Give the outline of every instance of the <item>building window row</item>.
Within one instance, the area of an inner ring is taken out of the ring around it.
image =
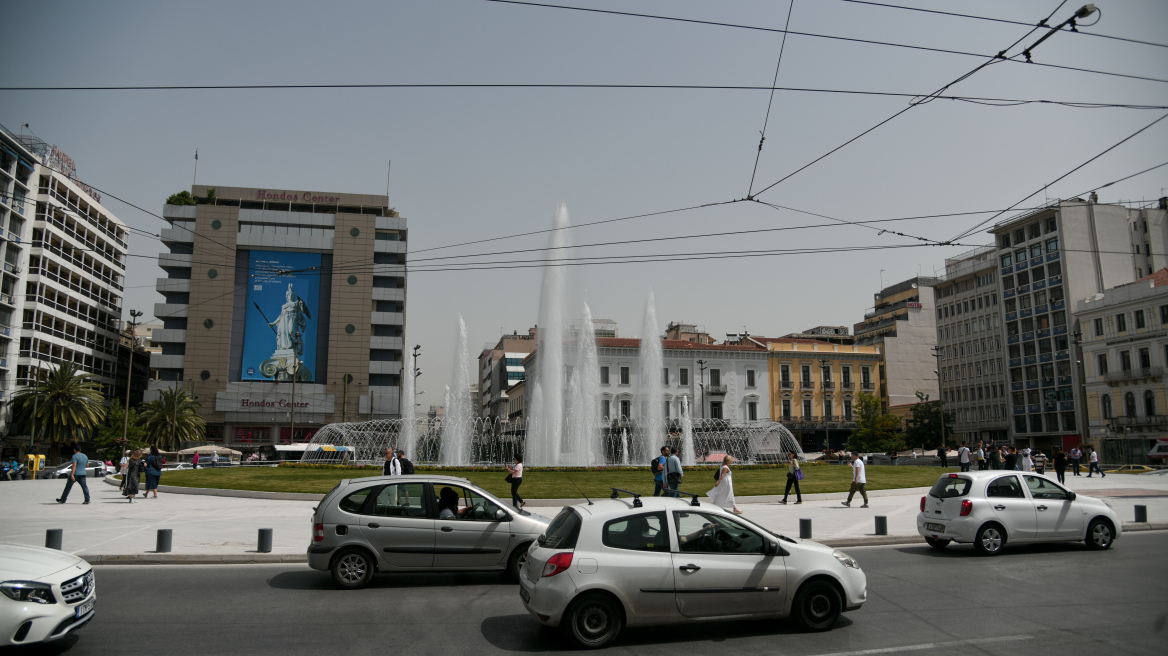
[[[119,225],[82,199],[62,182],[54,177],[41,176],[39,193],[50,196],[64,205],[77,216],[83,218],[94,228],[111,238],[124,249],[128,247],[125,241],[126,233],[125,228]]]
[[[1052,215],[1041,222],[1036,222],[1024,227],[1015,229],[1012,233],[1006,233],[999,236],[998,240],[1000,249],[1010,248],[1012,243],[1015,246],[1019,246],[1028,241],[1036,239],[1041,239],[1043,235],[1053,233],[1057,231],[1057,222],[1056,217]]]
[[[59,208],[42,203],[37,203],[37,219],[54,226],[63,233],[87,246],[90,251],[102,256],[118,268],[125,270],[124,254],[113,245],[93,232],[87,230],[64,211]]]
[[[49,234],[46,240],[44,232],[39,228],[33,230],[31,248],[43,248],[65,262],[65,266],[80,270],[120,291],[123,289],[122,282],[124,275],[86,256],[84,252],[61,240],[55,235]]]
[[[85,326],[81,326],[55,317],[47,313],[30,309],[25,309],[22,330],[51,335],[100,352],[112,355],[116,353],[117,339],[101,335]]]
[[[113,315],[78,300],[74,297],[45,284],[29,282],[26,286],[25,301],[31,303],[38,303],[42,304],[91,324],[96,328],[113,332],[117,330],[115,323],[116,319]]]
[[[91,354],[78,351],[62,345],[45,341],[35,337],[20,340],[20,357],[37,361],[42,369],[50,365],[59,365],[63,362],[72,362],[84,371],[93,375],[113,379],[117,362]],[[35,385],[30,367],[26,365],[19,365],[17,373],[17,385]]]

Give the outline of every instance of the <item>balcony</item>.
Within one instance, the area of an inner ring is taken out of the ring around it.
[[[1067,325],[1062,325],[1060,326],[1055,326],[1053,329],[1053,335],[1063,335],[1067,334],[1068,330]]]
[[[1061,285],[1062,280],[1061,275],[1056,275],[1047,279],[1047,284],[1052,287],[1056,285]]]
[[[725,396],[727,392],[727,386],[723,385],[706,385],[705,388],[706,393],[710,396]]]
[[[1046,262],[1049,262],[1057,260],[1061,257],[1059,251],[1053,251],[1055,252],[1050,252],[1046,254],[1045,258]]]
[[[821,381],[821,389],[825,392],[830,392],[834,391],[835,387],[835,383],[829,379],[825,381]]]
[[[1129,382],[1133,382],[1145,379],[1159,380],[1164,372],[1164,367],[1149,367],[1143,368],[1130,369],[1107,373],[1104,377],[1105,381],[1111,386],[1116,386],[1122,383]]]
[[[814,381],[808,380],[801,380],[800,385],[801,389],[806,392],[810,392],[814,390],[815,385]]]
[[[1033,290],[1036,291],[1041,290],[1046,288],[1046,280],[1038,280],[1033,283]]]
[[[850,380],[845,380],[840,383],[840,390],[844,392],[852,392],[855,387],[854,381]]]
[[[1119,427],[1159,427],[1168,425],[1168,416],[1162,415],[1150,415],[1148,416],[1140,417],[1124,416],[1116,417],[1111,420],[1113,425]]]
[[[1006,320],[1009,321],[1013,321],[1017,320],[1018,316],[1018,312],[1007,312],[1006,315]]]
[[[874,383],[870,382],[861,382],[860,387],[862,391],[867,391],[869,392],[874,390]]]
[[[792,390],[794,387],[794,382],[790,380],[781,380],[780,383],[780,389],[785,390]]]
[[[1049,308],[1047,304],[1040,304],[1035,306],[1035,314],[1044,314],[1048,312]]]
[[[156,303],[154,306],[154,316],[158,318],[172,318],[187,317],[189,310],[189,304],[178,304]]]
[[[1028,261],[1023,260],[1018,262],[1014,265],[1014,269],[1017,271],[1025,270],[1029,265]]]
[[[1003,292],[1003,299],[1015,298],[1016,294],[1015,290],[1011,289],[1004,289]]]
[[[1021,310],[1020,315],[1023,318],[1025,318],[1033,316],[1034,312],[1033,308],[1029,308]]]
[[[1021,294],[1029,293],[1031,290],[1029,284],[1026,284],[1017,286],[1017,292]]]
[[[1011,265],[1009,266],[1005,266],[1001,268],[1001,275],[1007,275],[1013,272],[1013,266]]]

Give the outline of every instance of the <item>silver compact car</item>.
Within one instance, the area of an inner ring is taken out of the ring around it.
[[[520,574],[520,596],[527,610],[546,626],[561,627],[572,641],[584,648],[601,648],[615,640],[625,626],[663,625],[722,619],[791,617],[804,630],[823,631],[833,626],[841,612],[858,609],[866,600],[866,578],[856,561],[845,553],[814,542],[779,536],[714,506],[674,498],[633,496],[565,507],[529,550],[526,566]]]
[[[15,544],[0,544],[0,647],[35,644],[57,640],[84,626],[95,616],[96,584],[92,566],[81,558],[58,550]]]
[[[917,523],[918,531],[930,546],[941,549],[953,542],[970,543],[983,555],[998,555],[1007,543],[1070,541],[1084,541],[1089,548],[1100,550],[1108,549],[1122,533],[1122,523],[1112,508],[1102,499],[1078,495],[1044,476],[1034,473],[990,470],[943,474],[921,502]]]
[[[318,505],[313,516],[312,540],[307,552],[309,567],[330,572],[338,585],[353,590],[367,585],[375,572],[507,570],[515,579],[524,565],[528,546],[545,530],[548,520],[522,510],[516,511],[466,479],[450,476],[407,475],[342,480]]]

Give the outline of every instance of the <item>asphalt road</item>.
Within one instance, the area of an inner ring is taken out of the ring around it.
[[[1163,556],[1168,550],[1168,531],[1127,534],[1107,553],[1088,552],[1081,544],[1017,547],[996,558],[977,557],[970,547],[952,547],[939,553],[923,545],[849,548],[868,575],[869,601],[861,610],[846,614],[832,631],[822,634],[799,634],[784,622],[691,623],[685,626],[627,631],[609,652],[621,654],[841,654],[922,653],[1039,655],[1044,654],[1163,654],[1168,635],[1168,571]],[[10,652],[81,655],[138,652],[166,654],[383,654],[387,653],[470,654],[567,651],[569,647],[557,631],[542,628],[523,610],[514,586],[495,574],[429,575],[381,575],[365,590],[350,592],[335,589],[328,575],[300,565],[247,565],[239,566],[99,566],[97,616],[89,625],[66,640],[41,649]]]

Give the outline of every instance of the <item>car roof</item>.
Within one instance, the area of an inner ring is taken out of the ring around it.
[[[445,475],[414,474],[412,475],[381,475],[349,479],[350,484],[360,483],[401,481],[447,483],[466,485],[475,485],[468,478]]]
[[[623,496],[616,499],[597,499],[590,504],[586,503],[575,504],[571,506],[585,514],[600,519],[628,515],[632,511],[645,512],[665,510],[681,510],[688,509],[696,511],[711,512],[727,514],[725,510],[708,502],[693,507],[690,499],[667,497],[640,496],[641,507],[636,507],[633,496]]]

